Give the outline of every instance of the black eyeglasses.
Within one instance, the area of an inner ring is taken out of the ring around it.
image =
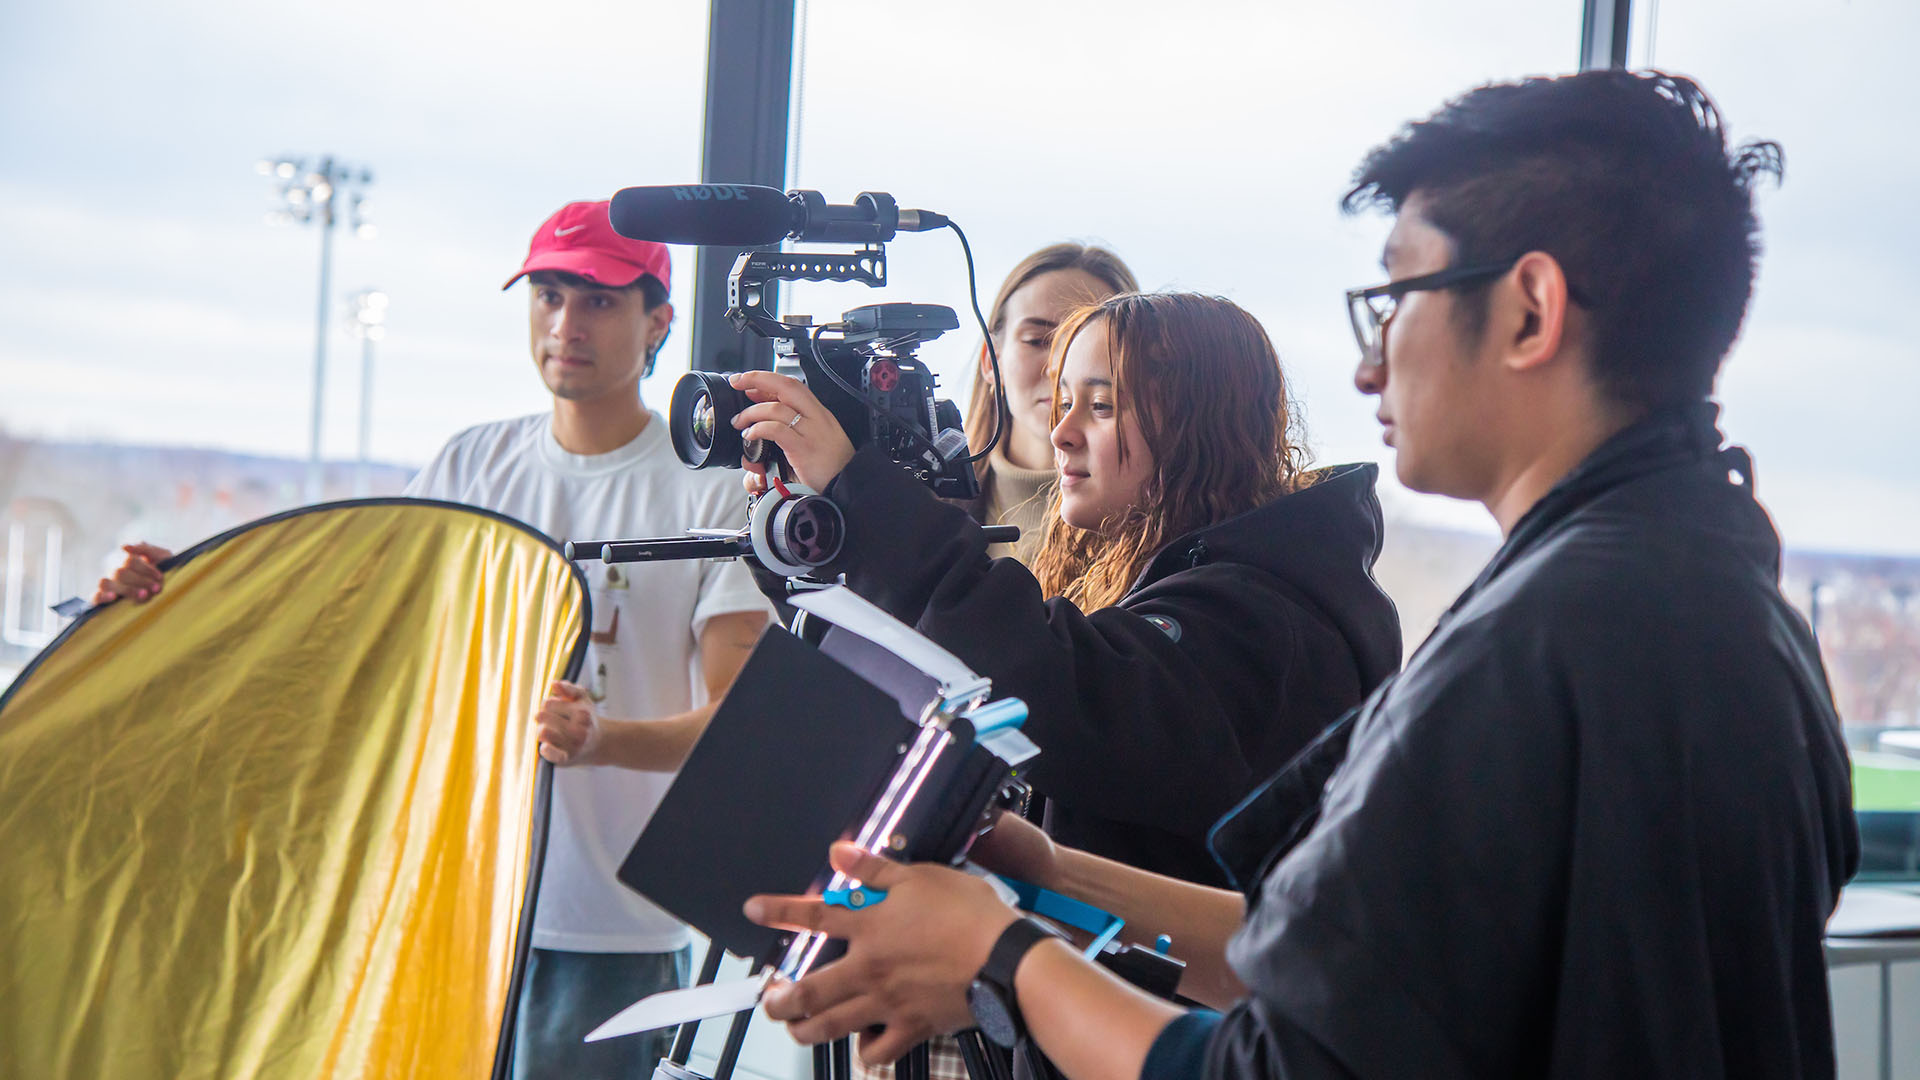
[[[1519,261],[1519,255],[1503,261],[1451,268],[1375,286],[1350,290],[1346,294],[1352,328],[1364,356],[1372,363],[1382,362],[1386,327],[1396,313],[1400,301],[1408,293],[1449,288],[1505,273]]]

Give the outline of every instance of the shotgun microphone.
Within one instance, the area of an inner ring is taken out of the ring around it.
[[[769,186],[734,184],[631,186],[617,192],[612,199],[608,218],[615,231],[628,238],[676,244],[723,246],[753,246],[774,244],[788,238],[827,243],[884,243],[900,231],[926,231],[946,226],[948,218],[928,211],[900,209],[890,195],[866,191],[848,205],[829,204],[818,191],[785,192]]]

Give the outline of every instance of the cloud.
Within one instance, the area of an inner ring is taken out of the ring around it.
[[[498,293],[535,224],[563,200],[697,175],[706,41],[705,4],[371,0],[312,6],[197,0],[157,6],[122,0],[75,0],[10,9],[0,50],[0,374],[0,420],[49,432],[103,431],[277,453],[305,453],[319,241],[313,229],[264,226],[271,188],[250,169],[261,153],[337,151],[373,165],[377,241],[336,240],[332,293],[377,283],[393,296],[391,332],[379,351],[374,436],[377,455],[417,462],[460,426],[546,406],[526,359],[524,296]],[[1267,323],[1304,401],[1320,460],[1385,459],[1368,404],[1349,387],[1352,350],[1339,291],[1377,279],[1382,220],[1340,218],[1334,204],[1361,153],[1404,123],[1477,82],[1572,66],[1580,6],[1531,0],[1381,0],[1364,15],[1330,3],[983,2],[964,5],[812,1],[799,126],[799,181],[841,200],[868,189],[952,214],[969,229],[984,292],[1024,253],[1060,237],[1102,238],[1132,262],[1146,283],[1229,295]],[[1913,95],[1903,47],[1920,31],[1920,12],[1905,4],[1812,5],[1766,0],[1728,24],[1713,6],[1662,5],[1654,44],[1659,62],[1701,75],[1740,136],[1763,133],[1787,144],[1788,183],[1760,198],[1768,245],[1752,320],[1723,381],[1728,434],[1755,448],[1763,490],[1790,540],[1913,551],[1920,531],[1907,527],[1920,444],[1907,404],[1920,398],[1920,356],[1903,315],[1920,280],[1920,216],[1899,212],[1920,169],[1918,144],[1889,135],[1883,107]],[[952,396],[964,396],[975,342],[958,246],[943,234],[905,237],[891,247],[893,287],[795,286],[787,309],[820,314],[891,300],[945,303],[962,312],[963,327],[924,349]],[[350,453],[358,409],[358,353],[332,326],[325,445]],[[648,395],[659,407],[691,341],[686,303]],[[1408,496],[1407,515],[1456,525],[1485,520],[1478,508]],[[688,296],[693,252],[676,250],[675,294]],[[1796,78],[1763,61],[1790,41]]]

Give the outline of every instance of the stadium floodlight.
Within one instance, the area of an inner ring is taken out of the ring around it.
[[[309,455],[305,497],[310,504],[322,498],[321,437],[333,226],[344,215],[358,236],[371,237],[373,228],[365,219],[363,189],[373,182],[372,172],[364,166],[354,166],[326,154],[314,160],[284,155],[256,163],[256,171],[274,181],[278,205],[266,216],[270,223],[318,224],[321,237],[321,247]],[[348,196],[345,215],[336,212],[343,194]]]

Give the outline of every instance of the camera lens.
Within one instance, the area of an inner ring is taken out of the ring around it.
[[[699,395],[694,405],[691,423],[692,436],[696,444],[703,449],[711,449],[713,438],[713,405],[711,396],[703,390]]]
[[[732,425],[733,418],[752,403],[745,394],[731,386],[725,373],[693,371],[682,376],[676,383],[671,398],[669,418],[670,435],[677,456],[690,468],[739,467],[743,453],[742,439]]]

